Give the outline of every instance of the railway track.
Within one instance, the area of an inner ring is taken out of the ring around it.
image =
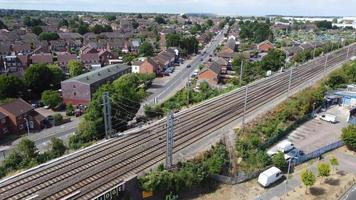
[[[0,183],[0,198],[5,199],[22,199],[37,195],[34,199],[60,199],[74,192],[80,191],[76,197],[86,199],[94,197],[118,183],[126,177],[142,171],[163,160],[165,155],[165,121],[161,120],[153,126],[118,139],[114,139],[78,153],[50,164],[14,177]],[[174,153],[203,138],[223,126],[241,117],[244,104],[244,87],[193,107],[182,112],[177,113],[175,127],[175,139]],[[289,76],[289,72],[285,72],[249,85],[249,91],[247,112],[252,112],[272,100],[286,94]],[[293,70],[291,89],[294,90],[301,86],[305,81],[314,78],[323,73],[326,56],[314,60]],[[327,65],[329,69],[346,59],[347,48],[329,54]],[[354,55],[355,45],[352,45],[348,56]]]

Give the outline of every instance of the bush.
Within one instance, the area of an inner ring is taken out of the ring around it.
[[[66,104],[66,115],[69,116],[73,116],[74,114],[74,108],[72,104],[68,104],[67,106]]]
[[[356,149],[356,125],[349,125],[349,126],[342,129],[342,133],[341,138],[345,144],[348,148],[355,151]]]
[[[183,163],[179,163],[176,170],[172,171],[166,170],[162,166],[156,170],[153,171],[140,178],[139,180],[141,188],[147,191],[157,192],[166,195],[170,194],[170,196],[175,195],[184,190],[189,190],[192,186],[202,184],[208,180],[209,175],[215,174],[219,174],[222,172],[228,161],[228,155],[224,145],[219,144],[210,151],[204,154],[202,158],[190,161]]]
[[[280,152],[278,153],[272,157],[272,161],[274,166],[282,170],[283,171],[287,171],[288,167],[288,163],[286,161],[284,157],[284,153]]]
[[[60,104],[62,100],[59,93],[57,91],[51,90],[46,90],[42,93],[41,100],[43,103],[51,108],[53,108]]]
[[[54,120],[54,125],[57,126],[63,124],[63,116],[59,113],[57,113],[53,116]]]
[[[51,158],[56,158],[62,156],[66,152],[67,148],[64,144],[63,141],[57,138],[51,138],[50,149],[49,153]]]

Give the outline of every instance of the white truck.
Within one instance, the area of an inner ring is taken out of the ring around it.
[[[281,141],[281,142],[277,144],[277,150],[281,152],[286,153],[292,150],[293,148],[294,150],[294,146],[293,143],[287,140],[285,140]]]
[[[272,167],[264,171],[260,174],[258,178],[258,182],[261,186],[266,187],[270,186],[270,185],[278,180],[283,177],[282,171],[276,167]]]
[[[336,117],[335,115],[329,114],[321,114],[319,117],[321,120],[332,123],[336,123],[337,122]]]

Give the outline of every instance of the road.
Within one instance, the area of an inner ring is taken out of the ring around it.
[[[71,122],[58,126],[52,127],[47,129],[43,129],[42,131],[34,133],[30,133],[30,135],[29,136],[25,135],[22,137],[12,142],[8,145],[1,145],[0,148],[0,161],[2,161],[3,160],[5,155],[17,144],[18,144],[21,139],[25,137],[33,141],[40,152],[46,151],[50,140],[52,137],[56,137],[65,141],[68,139],[71,134],[73,134],[77,128],[79,124],[80,120],[80,118],[73,118]]]
[[[227,25],[219,34],[215,36],[212,40],[202,51],[202,52],[206,51],[206,54],[202,55],[199,55],[193,58],[193,60],[182,65],[179,67],[183,67],[183,69],[181,70],[173,77],[166,83],[163,85],[158,86],[153,92],[147,99],[144,104],[153,104],[155,98],[159,100],[160,101],[164,101],[180,89],[181,89],[181,86],[185,86],[194,70],[198,68],[198,66],[208,59],[209,55],[214,53],[214,51],[219,44],[224,40],[224,34],[227,33],[228,27]],[[190,68],[186,68],[187,64],[192,66]]]
[[[113,138],[71,154],[0,181],[0,199],[22,199],[26,198],[37,199],[58,199],[65,198],[72,194],[74,199],[91,199],[99,196],[109,189],[119,185],[127,178],[143,172],[164,161],[166,144],[165,139],[166,133],[165,118],[148,126],[118,138]],[[290,74],[288,70],[252,83],[247,86],[209,100],[176,113],[174,119],[174,150],[175,154],[207,137],[213,132],[219,130],[226,125],[234,121],[242,118],[244,111],[252,117],[257,111],[273,105],[276,100],[286,98]],[[291,95],[309,86],[348,60],[351,56],[355,55],[356,44],[350,46],[315,59],[294,69],[291,81]],[[244,95],[247,87],[249,95]],[[244,106],[247,101],[246,108]]]

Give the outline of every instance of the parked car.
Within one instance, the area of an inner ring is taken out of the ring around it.
[[[336,117],[335,115],[329,114],[323,114],[319,116],[320,119],[324,121],[332,123],[336,123],[337,122]]]
[[[283,177],[282,171],[276,167],[272,167],[264,171],[260,174],[258,178],[258,182],[261,186],[266,187],[270,186],[270,185],[278,180]]]
[[[293,148],[294,150],[294,146],[292,142],[291,144],[291,142],[287,140],[285,140],[281,141],[281,142],[277,144],[277,150],[281,152],[286,153],[292,150]]]
[[[190,65],[185,66],[188,68],[189,68],[192,66]]]

